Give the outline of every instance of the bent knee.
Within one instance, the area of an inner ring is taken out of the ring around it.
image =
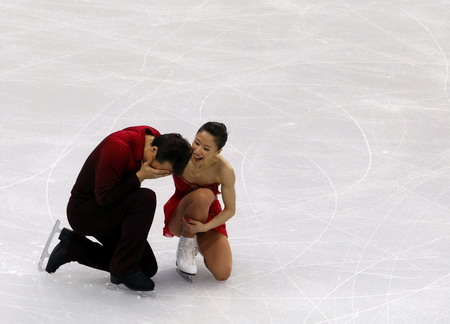
[[[227,273],[229,274],[214,275],[215,279],[218,281],[224,281],[228,280],[229,276],[230,278],[231,273]]]
[[[197,201],[204,201],[209,203],[210,204],[215,198],[213,191],[207,188],[201,188],[192,192],[192,194],[193,198]]]
[[[136,191],[136,195],[141,199],[147,201],[156,201],[156,195],[154,191],[148,188],[140,188]]]
[[[153,190],[146,188],[140,188],[133,193],[135,203],[139,205],[143,205],[147,207],[147,208],[151,208],[156,207],[156,202],[157,200],[155,192]]]
[[[226,269],[219,271],[213,272],[214,278],[218,281],[226,281],[231,275],[231,267],[230,269]]]
[[[133,206],[135,210],[139,210],[147,212],[145,217],[148,218],[147,215],[149,213],[153,215],[155,211],[157,202],[156,194],[153,190],[146,188],[140,188],[134,192],[133,195],[133,201],[132,206]],[[153,220],[153,216],[149,218]]]

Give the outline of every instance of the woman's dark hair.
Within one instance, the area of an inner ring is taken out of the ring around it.
[[[208,122],[201,126],[197,132],[198,133],[204,131],[206,131],[215,137],[215,142],[219,150],[224,147],[226,143],[228,138],[228,134],[226,126],[222,123],[216,122]]]
[[[173,167],[173,173],[176,175],[181,175],[185,168],[188,163],[192,153],[192,148],[188,141],[179,134],[174,133],[170,133],[155,137],[151,145],[158,147],[158,150],[155,158],[158,162],[162,163],[167,162],[171,163]]]

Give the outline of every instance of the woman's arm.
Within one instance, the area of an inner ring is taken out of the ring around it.
[[[189,223],[182,216],[182,221],[185,227],[192,233],[205,232],[219,226],[223,224],[227,221],[234,216],[236,208],[235,176],[234,170],[228,165],[224,165],[221,169],[220,173],[221,183],[222,197],[224,204],[224,208],[222,212],[217,215],[212,219],[208,222],[204,224],[198,221],[194,220],[190,220]]]

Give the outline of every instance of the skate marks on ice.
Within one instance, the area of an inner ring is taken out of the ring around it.
[[[50,253],[49,248],[52,242],[55,235],[61,233],[62,229],[60,226],[60,222],[61,223],[59,219],[57,219],[53,227],[51,232],[45,245],[42,253],[40,257],[38,265],[38,269],[41,273],[45,271],[44,262],[48,260],[50,256],[51,252]]]

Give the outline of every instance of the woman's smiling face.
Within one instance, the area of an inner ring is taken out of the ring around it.
[[[202,131],[197,133],[195,138],[192,144],[193,151],[191,160],[197,164],[203,163],[207,160],[213,157],[220,152],[215,141],[215,137],[206,131]]]

